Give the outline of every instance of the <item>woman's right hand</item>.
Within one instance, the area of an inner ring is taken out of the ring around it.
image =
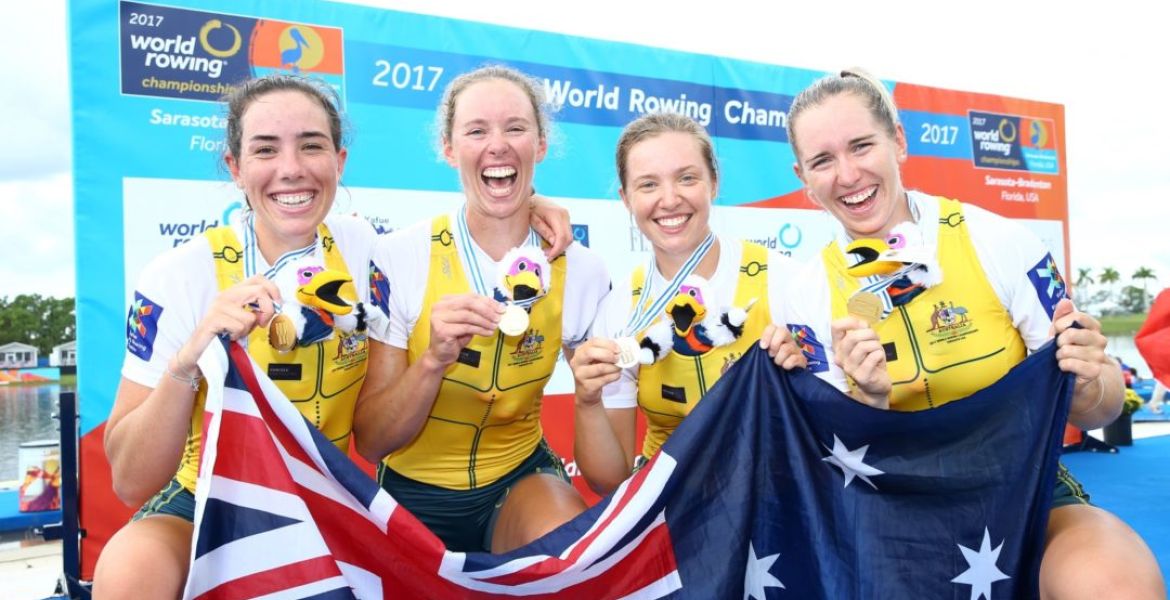
[[[888,408],[889,404],[888,395],[893,387],[887,369],[885,350],[877,333],[863,320],[856,317],[847,317],[832,321],[831,326],[834,362],[855,383],[860,396],[855,399],[878,408]]]
[[[173,360],[175,368],[180,375],[193,375],[197,368],[197,360],[212,341],[219,335],[228,335],[233,341],[245,338],[256,327],[266,325],[275,314],[275,305],[282,301],[278,287],[263,275],[257,274],[223,291],[217,296],[189,339],[179,350]]]
[[[431,314],[431,338],[427,353],[440,369],[444,369],[452,364],[458,359],[460,351],[476,336],[488,337],[494,335],[504,308],[503,304],[485,296],[471,293],[445,296],[434,304]]]
[[[578,404],[593,405],[600,403],[603,389],[606,385],[619,379],[622,369],[616,365],[620,350],[615,341],[604,338],[595,337],[576,348],[570,361],[570,365],[575,381],[575,396]]]

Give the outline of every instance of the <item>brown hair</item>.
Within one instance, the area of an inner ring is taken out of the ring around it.
[[[620,186],[624,189],[627,173],[627,161],[629,153],[635,145],[645,140],[664,133],[675,132],[689,134],[695,139],[699,146],[700,152],[709,170],[714,181],[718,181],[718,165],[710,136],[703,127],[691,118],[677,113],[655,113],[642,116],[626,125],[619,138],[616,150],[616,164]]]
[[[345,142],[341,115],[337,107],[339,99],[334,89],[321,81],[300,76],[285,74],[275,74],[248,80],[236,86],[222,98],[227,106],[226,145],[231,157],[240,157],[243,130],[242,119],[244,114],[253,102],[266,94],[282,91],[297,91],[319,103],[326,114],[329,124],[331,137],[335,150],[341,150]]]

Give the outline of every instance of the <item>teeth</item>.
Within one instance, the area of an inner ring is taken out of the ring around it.
[[[499,167],[488,167],[483,170],[482,175],[489,178],[504,178],[514,176],[516,172],[515,168],[508,166],[503,166]]]
[[[856,204],[862,202],[867,199],[876,191],[876,187],[871,187],[856,193],[847,196],[843,196],[839,199],[846,204]]]
[[[311,201],[314,195],[311,191],[293,194],[274,194],[270,197],[277,203],[283,206],[294,207],[303,205]]]
[[[656,222],[663,227],[675,227],[681,225],[686,222],[689,217],[685,215],[681,216],[657,219]]]
[[[515,186],[509,185],[504,187],[496,187],[488,186],[488,192],[492,197],[505,198],[511,195],[514,187]]]

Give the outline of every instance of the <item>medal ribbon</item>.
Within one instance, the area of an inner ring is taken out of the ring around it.
[[[259,261],[258,241],[254,225],[255,216],[254,212],[249,212],[244,229],[244,275],[246,279],[256,274]],[[316,236],[314,241],[306,247],[288,252],[280,256],[275,262],[263,275],[268,279],[273,280],[279,271],[289,264],[302,257],[312,253],[316,249],[317,241]]]
[[[909,274],[919,269],[926,271],[927,266],[919,263],[912,263],[889,275],[877,275],[867,278],[870,282],[865,285],[854,294],[871,293],[877,296],[882,302],[882,309],[881,320],[885,319],[895,307],[903,305],[925,290],[925,285],[910,283]],[[891,287],[900,292],[896,297],[890,295]]]
[[[664,309],[666,304],[676,293],[681,284],[697,267],[709,251],[715,240],[714,234],[709,232],[702,242],[695,248],[674,277],[658,295],[651,300],[651,293],[654,269],[656,269],[653,253],[646,268],[642,292],[639,301],[622,331],[622,336],[630,336],[641,331],[651,324]]]
[[[466,214],[468,208],[466,202],[456,215],[456,245],[461,256],[462,261],[476,293],[484,296],[495,297],[484,281],[480,266],[475,254],[472,237],[467,223]],[[540,238],[536,231],[529,226],[528,237],[523,245],[532,246],[540,250]],[[522,301],[508,301],[508,303],[527,308],[543,295],[538,296]]]

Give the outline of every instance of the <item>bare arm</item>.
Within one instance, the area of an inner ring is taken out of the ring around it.
[[[110,461],[115,492],[125,504],[138,507],[164,486],[176,472],[184,449],[196,393],[188,382],[199,376],[197,359],[221,331],[235,339],[243,338],[255,327],[268,321],[273,313],[273,298],[279,300],[279,292],[274,284],[261,276],[254,276],[220,294],[187,341],[168,362],[167,369],[172,375],[164,375],[153,388],[122,378],[104,434],[104,447]]]
[[[1106,340],[1100,330],[1100,323],[1092,317],[1078,311],[1069,299],[1060,300],[1054,311],[1050,335],[1055,335],[1058,347],[1056,354],[1060,370],[1077,375],[1068,422],[1087,431],[1110,424],[1120,413],[1124,400],[1125,388],[1119,365],[1105,354]],[[1082,328],[1072,328],[1073,322],[1079,323]]]
[[[636,421],[636,408],[606,409],[601,401],[602,391],[605,385],[618,379],[622,370],[616,365],[617,347],[612,340],[593,338],[578,348],[569,361],[575,378],[574,455],[577,464],[591,489],[603,494],[613,491],[631,472],[635,441]]]
[[[114,407],[106,424],[104,445],[111,467],[114,491],[122,502],[131,507],[138,507],[165,486],[177,471],[187,437],[195,393],[188,384],[164,375],[155,389],[122,378],[116,395]]]
[[[445,372],[457,359],[461,350],[476,336],[493,336],[503,306],[489,298],[472,294],[445,297],[433,306],[431,318],[431,344],[416,363],[410,365],[406,350],[372,341],[367,373],[355,407],[354,428],[356,447],[360,455],[372,462],[377,462],[387,455],[409,443],[423,427],[436,399]]]
[[[569,211],[540,195],[533,195],[531,199],[532,209],[530,216],[531,225],[543,239],[550,243],[550,247],[545,251],[546,256],[550,261],[564,253],[573,240]]]

